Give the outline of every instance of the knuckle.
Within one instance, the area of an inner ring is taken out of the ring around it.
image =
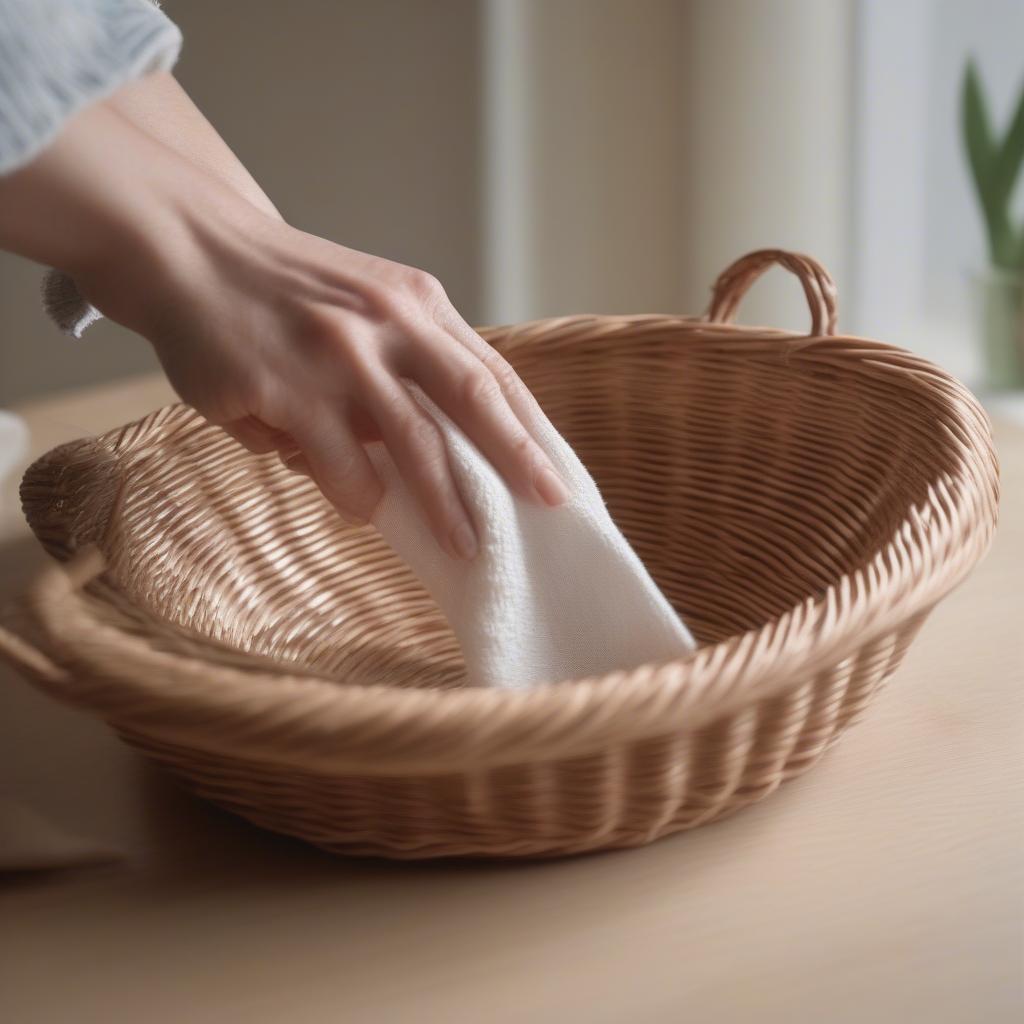
[[[442,446],[439,432],[435,425],[425,416],[407,414],[400,418],[397,425],[397,433],[402,442],[407,447],[422,455],[429,456],[434,456]]]
[[[330,342],[336,334],[337,325],[330,307],[310,304],[291,312],[286,321],[290,329],[292,344],[302,349],[313,350]]]
[[[407,294],[413,299],[411,304],[413,308],[425,313],[435,322],[442,322],[445,318],[450,305],[445,290],[437,278],[424,270],[412,269],[407,284]]]
[[[514,456],[525,465],[532,465],[537,455],[536,445],[532,438],[524,431],[518,431],[512,435],[509,441],[510,448]]]
[[[416,268],[404,267],[392,275],[385,275],[363,286],[363,297],[375,317],[395,322],[408,330],[413,330],[421,324],[425,312],[430,319],[436,319],[447,305],[447,297],[441,284],[434,276]]]
[[[274,424],[277,402],[275,390],[262,374],[242,372],[237,374],[233,383],[237,405],[245,411],[247,422],[259,425]]]
[[[511,365],[499,357],[492,362],[489,368],[492,375],[503,392],[507,394],[512,394],[523,390],[525,386]]]
[[[428,272],[417,268],[410,268],[408,276],[408,285],[413,292],[424,299],[439,299],[445,296],[444,290],[439,280]]]
[[[392,317],[402,311],[403,305],[399,292],[392,284],[382,280],[370,280],[361,285],[360,291],[361,297],[372,316],[381,317]]]
[[[302,354],[315,359],[333,356],[348,351],[351,344],[352,331],[344,316],[339,312],[331,308],[309,310],[306,316],[303,329],[297,333],[297,347]]]
[[[336,319],[334,307],[326,304],[304,304],[300,312],[296,314],[297,325],[301,334],[313,339],[326,339],[332,337],[336,329]]]
[[[480,409],[487,410],[493,408],[503,397],[501,385],[494,375],[484,370],[472,369],[463,376],[458,389],[458,399],[471,409]]]

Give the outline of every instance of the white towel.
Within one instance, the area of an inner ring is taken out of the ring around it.
[[[4,482],[27,454],[29,437],[27,427],[22,419],[12,413],[0,409],[0,516],[2,516],[9,490],[13,489],[13,481],[10,488]]]
[[[542,507],[515,495],[462,431],[413,385],[410,390],[445,435],[453,473],[478,533],[479,551],[474,561],[455,560],[442,551],[431,535],[413,497],[381,443],[370,444],[369,451],[386,489],[372,521],[384,538],[420,578],[445,615],[461,647],[470,684],[523,690],[543,683],[590,676],[686,656],[696,647],[690,634],[609,515],[595,482],[573,451],[547,419],[528,426],[570,490],[570,500],[556,508]]]
[[[122,853],[103,842],[78,835],[24,803],[0,795],[0,874],[7,872],[45,871],[106,863],[122,859]]]

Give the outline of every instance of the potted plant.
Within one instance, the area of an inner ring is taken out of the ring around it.
[[[1024,387],[1024,218],[1016,224],[1011,207],[1014,191],[1024,165],[1024,88],[1007,129],[1000,138],[992,128],[988,106],[974,62],[969,59],[964,74],[962,88],[962,129],[967,158],[985,223],[990,265],[978,282],[986,368],[986,385],[994,391]]]

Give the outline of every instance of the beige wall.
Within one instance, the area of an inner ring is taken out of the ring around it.
[[[780,247],[810,253],[826,265],[836,279],[840,297],[840,325],[853,297],[849,255],[853,244],[852,121],[855,41],[854,0],[694,0],[692,31],[692,90],[689,97],[688,136],[692,189],[688,198],[689,300],[702,303],[715,276],[730,261],[753,248]],[[806,303],[798,285],[777,269],[752,290],[737,319],[801,331],[808,327]]]
[[[369,251],[428,268],[445,282],[454,300],[473,320],[480,315],[478,100],[478,0],[292,0],[288,3],[212,3],[207,0],[166,0],[165,9],[181,25],[187,42],[176,73],[281,209],[297,226]],[[39,268],[0,253],[0,406],[40,393],[132,373],[156,365],[146,343],[109,323],[96,325],[80,343],[59,336],[38,310]]]
[[[527,19],[533,47],[527,62],[527,90],[534,113],[530,165],[524,169],[533,199],[532,307],[523,315],[540,316],[582,312],[680,311],[687,244],[686,203],[692,173],[685,146],[689,32],[693,5],[675,0],[636,0],[627,6],[616,0],[530,0]]]
[[[166,6],[187,37],[178,75],[288,218],[304,229],[435,272],[470,322],[516,320],[564,312],[701,311],[716,272],[747,249],[775,244],[813,252],[829,265],[849,298],[852,0],[292,0],[288,3],[169,0]],[[80,344],[56,336],[37,309],[38,270],[0,255],[0,403],[153,366],[146,344],[102,323]],[[774,275],[740,312],[743,319],[799,328],[807,322],[798,287]]]
[[[831,268],[844,294],[849,295],[851,90],[854,25],[850,0],[492,0],[486,10],[512,48],[492,86],[489,115],[509,123],[488,128],[498,145],[508,136],[501,175],[491,173],[487,210],[502,230],[489,232],[490,294],[508,320],[572,312],[703,311],[716,273],[749,249],[778,245],[814,253]],[[808,320],[799,287],[773,272],[770,286],[756,288],[739,319],[802,329]]]

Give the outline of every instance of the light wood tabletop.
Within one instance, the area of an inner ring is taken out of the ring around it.
[[[1005,1023],[1024,1018],[1024,429],[999,422],[996,434],[1003,470],[1002,522],[993,551],[967,582],[935,611],[897,675],[867,714],[813,771],[734,818],[636,850],[542,863],[397,864],[336,858],[254,828],[194,798],[115,739],[102,723],[55,704],[0,667],[0,794],[24,801],[61,826],[120,852],[120,858],[105,866],[0,879],[0,1019],[17,1024],[146,1022],[150,1024],[322,1024],[340,1022],[640,1024],[689,1021],[840,1024]],[[35,403],[20,410],[31,428],[33,457],[60,442],[127,422],[172,398],[165,383],[149,378]],[[7,491],[0,515],[0,599],[19,592],[43,558]]]

